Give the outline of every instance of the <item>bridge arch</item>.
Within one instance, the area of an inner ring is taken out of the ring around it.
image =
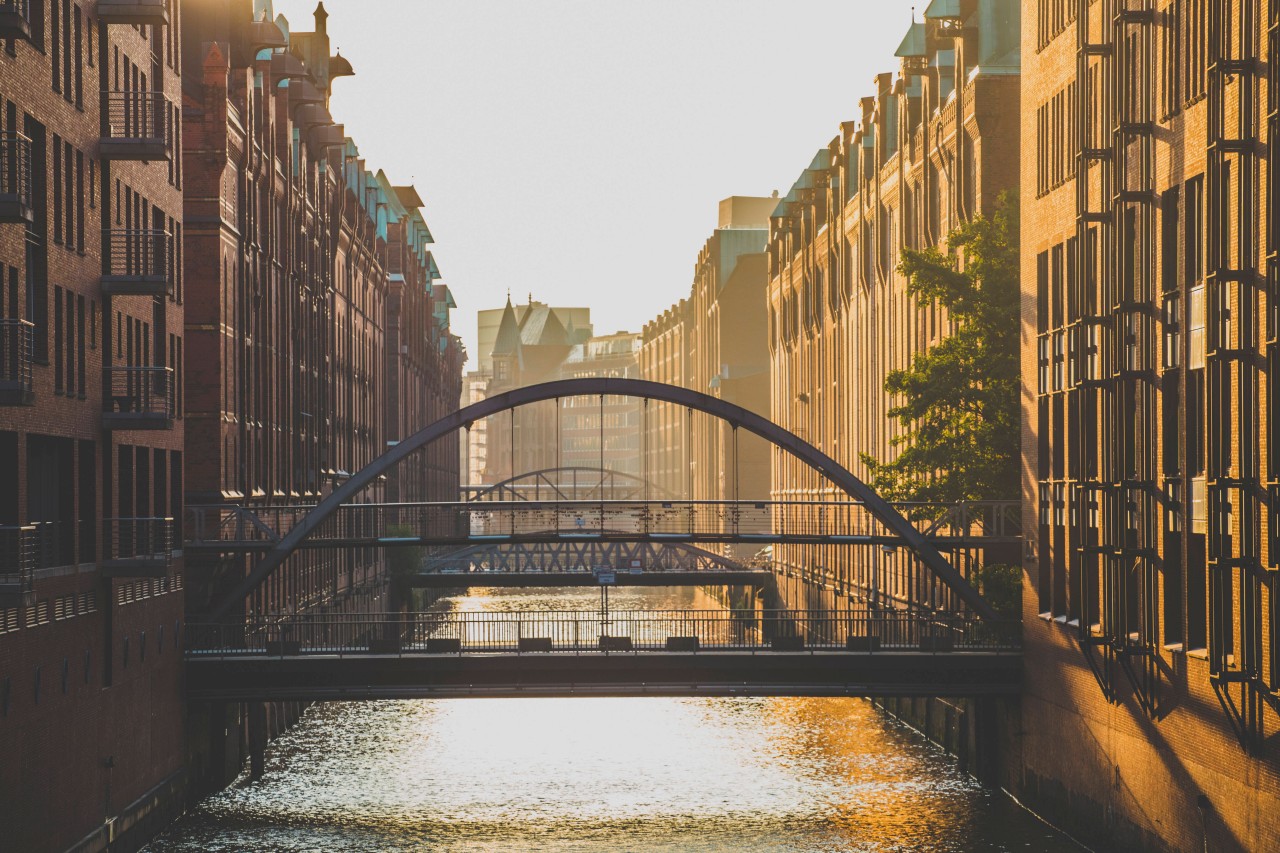
[[[796,457],[861,504],[885,527],[900,537],[904,545],[944,584],[985,620],[999,618],[994,610],[964,577],[907,519],[851,472],[816,447],[758,414],[701,392],[641,379],[601,377],[565,379],[514,389],[461,408],[416,432],[368,464],[319,503],[283,537],[215,607],[210,615],[216,620],[226,618],[298,548],[324,521],[380,477],[415,452],[453,432],[489,416],[542,401],[579,396],[624,396],[665,402],[704,412],[756,435]]]

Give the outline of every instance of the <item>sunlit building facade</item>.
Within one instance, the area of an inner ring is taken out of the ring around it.
[[[923,20],[912,24],[898,49],[900,73],[878,75],[855,120],[842,123],[840,134],[817,153],[773,213],[769,243],[768,338],[772,361],[772,419],[829,454],[856,474],[866,475],[862,454],[884,463],[894,458],[903,427],[886,415],[895,403],[883,389],[888,374],[949,335],[951,325],[944,309],[912,298],[898,266],[902,250],[944,245],[948,232],[974,216],[990,214],[1004,191],[1017,189],[1019,154],[1019,8],[1012,0],[930,3]],[[949,593],[904,552],[837,546],[786,546],[777,548],[775,563],[785,598],[794,606],[947,606]],[[772,485],[776,499],[822,501],[846,498],[817,473],[782,451],[773,452]]]
[[[1280,835],[1280,606],[1278,602],[1280,445],[1271,439],[1279,397],[1272,386],[1280,366],[1275,175],[1271,146],[1277,127],[1277,3],[1245,0],[1098,0],[1093,3],[1040,1],[1028,7],[1021,34],[1024,62],[1022,211],[1024,494],[1028,587],[1024,596],[1027,679],[1022,706],[1022,783],[1031,802],[1084,837],[1131,849],[1268,849]]]
[[[640,366],[641,378],[698,391],[764,415],[769,413],[769,369],[765,292],[768,284],[766,247],[771,213],[778,203],[778,198],[735,196],[720,201],[717,226],[696,257],[690,294],[643,327]],[[762,439],[736,431],[726,422],[670,404],[649,402],[644,409],[644,476],[668,495],[702,501],[767,498],[769,493],[769,452]]]

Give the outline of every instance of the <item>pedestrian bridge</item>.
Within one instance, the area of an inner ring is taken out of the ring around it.
[[[1016,694],[1021,668],[1018,625],[999,621],[875,611],[714,610],[602,611],[581,612],[465,612],[335,615],[250,620],[242,625],[190,624],[186,632],[187,690],[190,699],[216,701],[260,701],[529,696],[980,696]]]
[[[905,535],[887,529],[863,501],[516,500],[450,503],[358,503],[339,506],[297,544],[299,550],[345,547],[459,546],[483,543],[624,542],[668,542],[698,544],[845,544],[908,547]],[[269,552],[315,509],[314,505],[249,507],[197,506],[188,511],[187,551]],[[939,549],[1017,543],[1017,502],[970,502],[958,504],[893,504],[921,538]]]

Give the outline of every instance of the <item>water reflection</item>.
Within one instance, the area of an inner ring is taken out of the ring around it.
[[[983,790],[957,771],[950,759],[889,722],[864,701],[829,699],[633,699],[573,698],[370,702],[317,706],[268,752],[266,779],[256,784],[241,783],[204,803],[150,847],[151,851],[527,851],[943,851],[1002,850],[1074,850],[1006,801]],[[444,605],[464,610],[591,609],[600,603],[595,592],[552,591],[545,593],[476,590]],[[708,606],[691,591],[614,590],[611,606],[645,608]]]

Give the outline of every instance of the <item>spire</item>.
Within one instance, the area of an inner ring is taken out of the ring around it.
[[[514,308],[508,295],[496,338],[490,356],[515,354],[520,349],[520,331]]]
[[[314,14],[316,25],[316,33],[323,34],[327,32],[327,22],[328,14],[324,7],[322,0],[316,7]]]

